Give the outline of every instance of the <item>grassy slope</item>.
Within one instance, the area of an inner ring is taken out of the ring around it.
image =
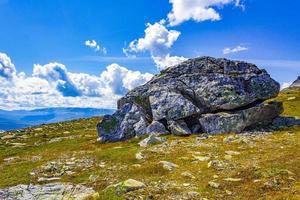
[[[196,191],[203,197],[217,199],[300,199],[300,127],[297,126],[278,131],[270,135],[250,137],[245,141],[226,143],[222,140],[230,135],[221,135],[211,137],[201,142],[205,145],[195,145],[196,136],[184,137],[168,136],[168,145],[156,145],[146,149],[139,147],[136,143],[141,139],[134,139],[124,142],[109,144],[96,144],[96,133],[95,126],[100,118],[94,118],[47,125],[25,129],[20,132],[9,132],[16,138],[0,139],[0,188],[21,184],[37,183],[38,176],[32,176],[28,174],[50,161],[86,158],[93,161],[92,166],[72,169],[77,173],[68,175],[64,174],[61,181],[85,184],[94,188],[100,193],[99,199],[121,199],[125,197],[135,198],[139,196],[144,197],[152,194],[157,199],[178,198],[190,191]],[[120,197],[115,196],[112,191],[102,192],[108,185],[122,181],[131,178],[144,182],[148,186],[144,189],[128,193]],[[300,117],[300,90],[287,90],[282,92],[277,99],[283,101],[285,109],[284,115]],[[222,170],[207,167],[208,161],[201,161],[193,163],[193,155],[207,156],[215,160],[222,160],[228,163],[228,167]],[[162,160],[170,161],[178,165],[174,172],[167,172],[157,163]],[[226,161],[224,157],[227,150],[239,151],[240,155],[233,156],[231,160]],[[220,184],[219,188],[215,189],[208,186],[208,182],[212,180]],[[137,160],[134,155],[138,152],[142,152],[147,157],[143,160]],[[188,170],[195,178],[191,179],[180,174]],[[224,181],[228,178],[241,178],[241,181],[235,182]],[[99,176],[95,182],[89,180],[90,174]],[[13,143],[24,143],[26,147],[13,147]],[[62,138],[61,141],[49,143],[52,138]],[[9,162],[3,159],[18,157],[14,160]],[[179,144],[169,145],[176,140]],[[233,195],[227,195],[228,191],[232,191]],[[287,100],[291,97],[297,97],[291,100]],[[191,184],[183,186],[185,182]],[[135,166],[140,163],[140,167]],[[61,137],[70,137],[65,139]]]

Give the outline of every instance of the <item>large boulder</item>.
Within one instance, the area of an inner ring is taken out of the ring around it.
[[[258,107],[263,110],[271,106],[260,106],[264,101],[277,96],[280,88],[279,84],[269,76],[266,71],[246,62],[236,61],[232,61],[225,59],[217,59],[210,57],[202,57],[188,60],[178,65],[170,67],[164,70],[159,74],[153,77],[149,82],[130,91],[122,98],[118,102],[118,111],[110,117],[105,117],[103,121],[98,126],[99,137],[103,138],[103,141],[115,141],[125,139],[139,135],[150,134],[149,129],[144,128],[153,121],[158,121],[164,125],[167,130],[171,132],[175,130],[174,127],[184,127],[184,135],[204,131],[211,133],[236,132],[240,132],[246,128],[258,123],[262,120],[269,123],[273,118],[280,114],[282,108],[280,104],[275,104],[269,109],[275,109],[271,116],[264,115],[261,119],[256,112],[247,117],[248,109]],[[226,124],[226,127],[211,127],[210,120]],[[115,126],[111,129],[104,128],[112,121]],[[250,118],[256,120],[241,120],[241,116]],[[133,105],[135,112],[131,112],[129,116],[127,114]],[[236,121],[238,126],[231,125]],[[185,122],[186,126],[182,126]]]

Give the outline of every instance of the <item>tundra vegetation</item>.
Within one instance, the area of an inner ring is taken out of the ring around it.
[[[138,144],[145,136],[121,142],[100,144],[96,142],[97,132],[95,128],[101,118],[91,118],[38,126],[10,132],[1,133],[0,146],[0,190],[21,184],[41,185],[56,182],[83,185],[95,191],[83,198],[90,199],[212,199],[300,199],[300,125],[283,127],[273,131],[267,131],[244,134],[227,134],[210,136],[201,133],[183,137],[172,135],[166,135],[166,142],[150,145],[143,147]],[[290,88],[280,92],[278,97],[272,100],[282,101],[284,109],[282,116],[300,117],[300,88]]]

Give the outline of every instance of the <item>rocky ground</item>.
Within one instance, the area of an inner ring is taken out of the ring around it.
[[[300,142],[300,125],[271,130],[245,132],[241,134],[210,135],[199,134],[183,137],[173,136],[167,136],[163,139],[151,138],[144,142],[139,142],[145,138],[135,138],[128,141],[105,144],[96,143],[97,134],[95,128],[100,118],[93,118],[46,125],[0,134],[0,199],[41,199],[45,198],[62,199],[188,199],[300,199],[300,158],[299,154]],[[300,89],[288,89],[280,93],[276,100],[283,101],[284,111],[283,116],[292,116],[300,118]],[[289,123],[299,123],[293,118],[283,121]],[[282,121],[277,123],[282,125]]]

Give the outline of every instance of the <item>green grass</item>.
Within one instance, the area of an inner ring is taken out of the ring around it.
[[[28,174],[50,161],[62,160],[73,157],[77,159],[85,157],[94,160],[92,167],[84,169],[74,169],[75,174],[69,175],[65,174],[61,177],[63,182],[79,183],[92,187],[99,193],[90,199],[120,199],[152,196],[156,199],[178,198],[190,191],[199,192],[201,196],[210,199],[300,199],[300,158],[299,154],[300,144],[300,127],[296,126],[282,129],[269,135],[259,136],[253,139],[249,139],[251,143],[236,142],[226,143],[222,140],[230,135],[217,135],[204,140],[202,146],[194,146],[197,135],[186,137],[167,136],[168,144],[179,139],[179,144],[172,146],[155,145],[145,149],[136,144],[142,139],[136,138],[123,142],[100,144],[96,142],[96,125],[101,118],[92,118],[39,126],[43,130],[36,130],[37,127],[25,129],[21,132],[12,132],[8,134],[16,134],[17,138],[0,140],[0,188],[21,184],[38,184],[37,177]],[[285,111],[283,115],[300,117],[300,89],[283,90],[275,100],[283,101]],[[123,181],[129,178],[139,180],[146,184],[146,188],[118,196],[113,190],[104,190],[107,186]],[[208,156],[213,160],[225,160],[231,168],[226,168],[222,171],[207,167],[208,161],[201,161],[193,164],[193,155]],[[158,162],[163,160],[172,162],[178,165],[174,172],[165,171]],[[223,158],[228,150],[237,151],[242,154],[232,156],[232,160],[227,161]],[[220,183],[220,188],[215,189],[208,186],[208,182],[213,180]],[[142,152],[146,156],[144,160],[137,160],[134,155],[138,152]],[[25,147],[13,147],[8,144],[13,142],[26,143]],[[191,173],[196,179],[185,178],[180,174],[187,171]],[[239,182],[230,182],[223,180],[229,177],[243,179]],[[52,138],[71,137],[57,142],[49,143]],[[280,187],[268,187],[265,183],[275,181]],[[15,156],[20,157],[16,161],[8,162],[3,160]],[[99,176],[95,182],[89,180],[90,175]],[[226,195],[226,190],[233,192],[233,196]],[[34,156],[39,156],[40,160],[33,160]],[[184,182],[192,185],[187,187],[183,186]],[[29,138],[19,138],[24,135]]]

